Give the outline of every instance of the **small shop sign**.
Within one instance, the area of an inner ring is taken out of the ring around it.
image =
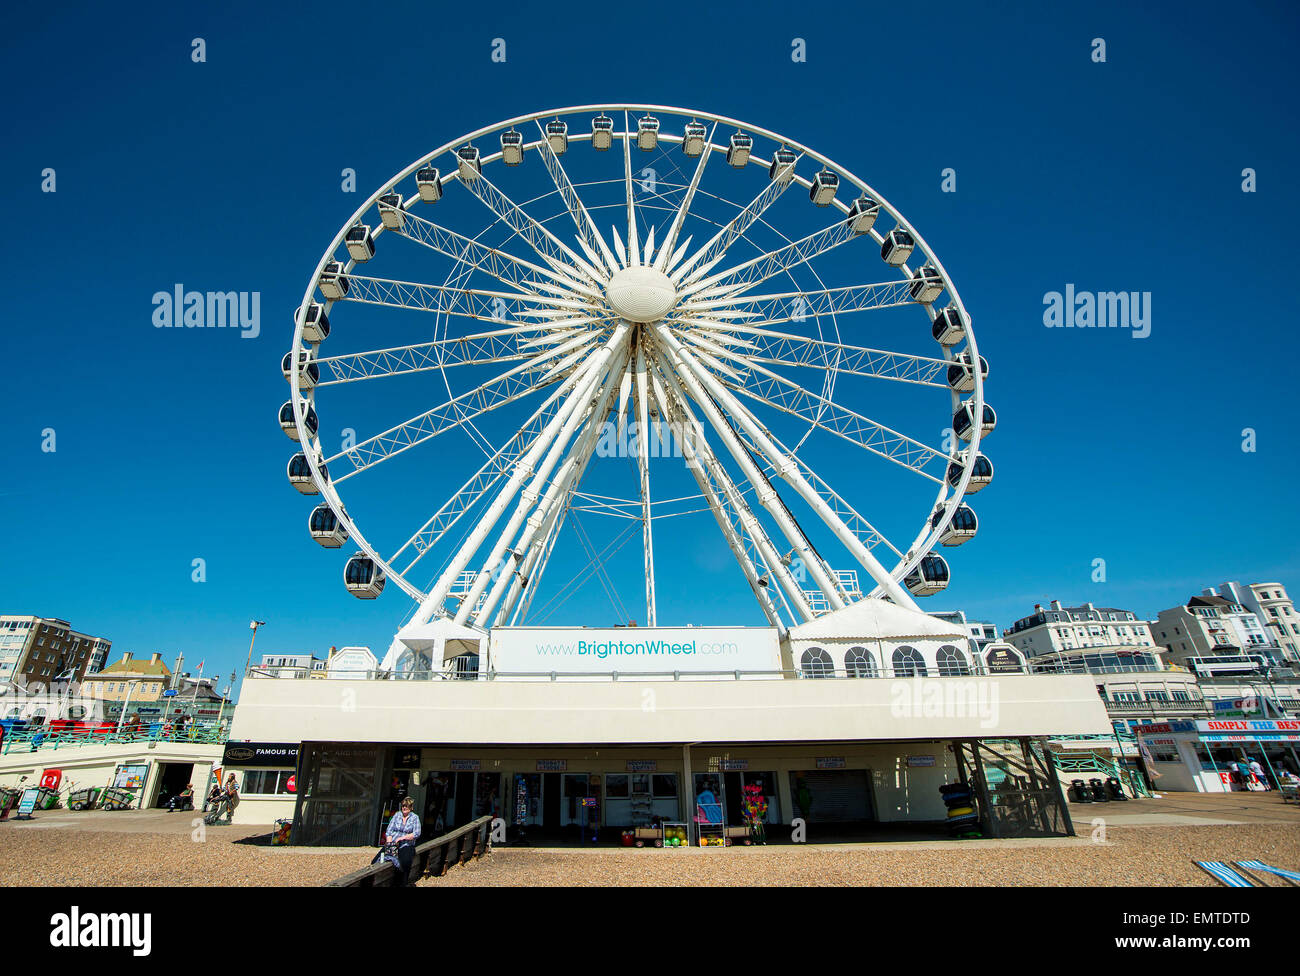
[[[926,767],[934,767],[936,762],[936,757],[932,755],[907,756],[907,765],[909,768]]]
[[[567,771],[567,760],[559,759],[557,760],[536,760],[536,772],[563,772]]]
[[[720,765],[721,771],[747,771],[749,768],[749,760],[721,760]]]
[[[31,819],[39,796],[39,788],[28,788],[23,791],[15,819]]]
[[[478,771],[481,767],[481,760],[473,759],[451,759],[449,768],[453,771]]]
[[[626,762],[626,772],[653,772],[657,771],[657,761],[653,760],[631,760]]]
[[[846,768],[846,759],[843,757],[818,757],[815,761],[817,769],[823,769],[827,770],[834,769],[842,769]]]
[[[239,768],[291,768],[297,765],[300,745],[296,743],[269,743],[261,742],[233,743],[227,742],[223,754],[222,765]]]

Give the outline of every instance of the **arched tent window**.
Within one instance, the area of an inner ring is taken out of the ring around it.
[[[864,678],[873,678],[878,676],[875,660],[870,651],[862,647],[851,647],[845,656],[846,670],[849,677]]]
[[[936,659],[940,676],[961,676],[970,674],[970,666],[965,654],[959,649],[952,645],[943,645],[937,650]]]
[[[36,725],[40,725],[44,724],[46,717],[48,711],[44,708],[38,708],[30,718],[30,722]]]
[[[943,645],[938,650],[936,657],[940,676],[962,676],[970,674],[970,668],[965,656],[957,647],[950,645]]]
[[[914,648],[906,645],[897,648],[892,654],[892,664],[895,677],[902,677],[927,676],[928,674],[922,655]]]
[[[19,707],[16,706],[9,709],[6,718],[11,719],[15,719],[20,718],[21,713]]]
[[[833,672],[833,663],[829,654],[823,649],[819,647],[811,647],[804,651],[801,658],[801,671],[803,677],[819,678],[830,677]]]

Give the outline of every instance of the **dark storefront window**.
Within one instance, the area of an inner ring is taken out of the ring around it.
[[[293,844],[310,846],[365,846],[373,844],[377,836],[381,797],[379,788],[386,747],[369,744],[331,743],[304,743],[301,749],[297,784],[299,797],[294,819]]]

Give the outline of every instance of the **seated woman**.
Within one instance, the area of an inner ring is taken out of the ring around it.
[[[192,810],[194,793],[192,785],[188,783],[184,790],[170,798],[168,802],[168,809],[170,813],[176,810]]]
[[[397,885],[404,885],[413,862],[415,853],[415,846],[421,832],[420,818],[414,813],[414,801],[409,795],[402,799],[399,812],[394,814],[385,833],[385,842],[396,847],[395,853],[388,857],[398,870]]]

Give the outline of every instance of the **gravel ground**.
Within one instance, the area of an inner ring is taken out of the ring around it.
[[[263,846],[268,836],[266,829],[210,828],[205,843],[195,843],[187,833],[147,833],[21,828],[0,824],[0,886],[317,886],[368,865],[374,849],[302,853],[298,850]],[[242,838],[255,836],[260,844],[238,843]]]
[[[1108,814],[1106,844],[1090,842],[1090,810],[1073,810],[1080,837],[1070,839],[860,844],[669,850],[620,848],[498,848],[487,858],[453,869],[446,877],[421,881],[421,886],[637,886],[840,885],[964,886],[1141,885],[1172,886],[1216,884],[1191,861],[1259,859],[1288,869],[1300,869],[1300,810],[1257,795],[1193,796],[1133,802]],[[52,811],[29,823],[0,822],[0,886],[317,886],[368,865],[375,849],[270,848],[269,825],[208,828],[205,842],[192,841],[190,820],[149,811],[127,815]]]
[[[420,886],[724,886],[825,885],[848,886],[1217,886],[1192,860],[1259,860],[1290,869],[1300,868],[1300,831],[1286,824],[1247,824],[1230,826],[1110,827],[1105,845],[1074,840],[1034,845],[1013,842],[1001,848],[921,845],[912,849],[856,847],[793,847],[663,850],[645,848],[578,851],[497,848],[488,858],[453,870],[446,877],[421,881]]]

